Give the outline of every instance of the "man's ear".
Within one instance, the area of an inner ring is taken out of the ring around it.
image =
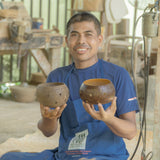
[[[101,35],[100,34],[98,38],[99,42],[99,48],[102,48],[103,46],[103,36]]]
[[[65,42],[67,45],[68,47],[68,38],[69,37],[65,36]]]
[[[99,43],[101,44],[103,41],[103,36],[101,35],[99,35]]]

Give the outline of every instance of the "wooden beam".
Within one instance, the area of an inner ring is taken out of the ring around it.
[[[50,48],[49,51],[49,58],[50,56],[49,61],[51,65],[51,69],[53,70],[61,66],[61,61],[62,63],[61,58],[61,48]]]
[[[33,38],[25,43],[22,43],[21,45],[21,49],[24,50],[39,48],[58,48],[64,46],[64,36],[59,35],[61,34],[49,33],[34,33],[33,36]],[[13,42],[8,38],[0,38],[0,49],[1,53],[0,54],[2,54],[2,50],[3,51],[7,52],[7,50],[11,50],[15,51],[19,49],[19,44],[15,42]]]
[[[42,51],[44,50],[38,49],[31,49],[30,51],[31,55],[32,55],[42,71],[46,77],[47,77],[51,70],[51,66],[47,58],[46,57],[44,52]]]
[[[155,93],[155,97],[154,114],[154,120],[153,137],[153,160],[158,160],[160,157],[160,45],[158,45],[157,60],[156,71],[155,78],[156,76]],[[158,35],[158,44],[160,44],[160,28],[159,26]],[[159,17],[159,21],[160,23],[160,19]]]
[[[9,54],[10,55],[16,53],[12,50],[5,50],[1,51],[0,49],[0,55],[5,55]]]

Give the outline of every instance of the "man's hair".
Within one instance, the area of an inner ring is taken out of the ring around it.
[[[67,36],[68,36],[70,29],[71,24],[73,24],[79,22],[87,21],[88,22],[93,22],[95,26],[95,28],[97,32],[98,35],[102,34],[101,33],[101,25],[99,21],[93,14],[86,12],[80,12],[78,13],[77,13],[71,17],[67,24],[66,33],[67,31]]]

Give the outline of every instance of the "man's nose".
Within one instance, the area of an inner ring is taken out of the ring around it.
[[[79,39],[79,43],[82,44],[86,41],[84,40],[86,40],[84,35],[80,35],[78,41]]]

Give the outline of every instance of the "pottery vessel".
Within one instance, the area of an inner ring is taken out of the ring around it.
[[[54,108],[59,106],[59,107],[65,104],[67,101],[69,97],[69,90],[67,86],[63,83],[57,82],[52,82],[48,83],[43,83],[38,85],[37,88],[36,92],[37,100],[42,104],[45,106],[50,106],[48,107]]]
[[[37,73],[32,73],[31,76],[29,83],[35,85],[42,84],[40,83],[45,83],[46,82],[46,78],[43,73],[39,72],[35,72]]]
[[[31,85],[25,85],[21,84],[23,85],[18,85],[12,86],[10,87],[11,95],[13,100],[19,102],[28,103],[32,102],[36,100],[36,87]]]
[[[88,103],[91,104],[99,104],[97,103],[105,104],[111,102],[115,96],[115,88],[113,84],[110,80],[106,79],[89,79],[85,81],[84,81],[81,86],[80,89],[80,96],[83,101]]]

